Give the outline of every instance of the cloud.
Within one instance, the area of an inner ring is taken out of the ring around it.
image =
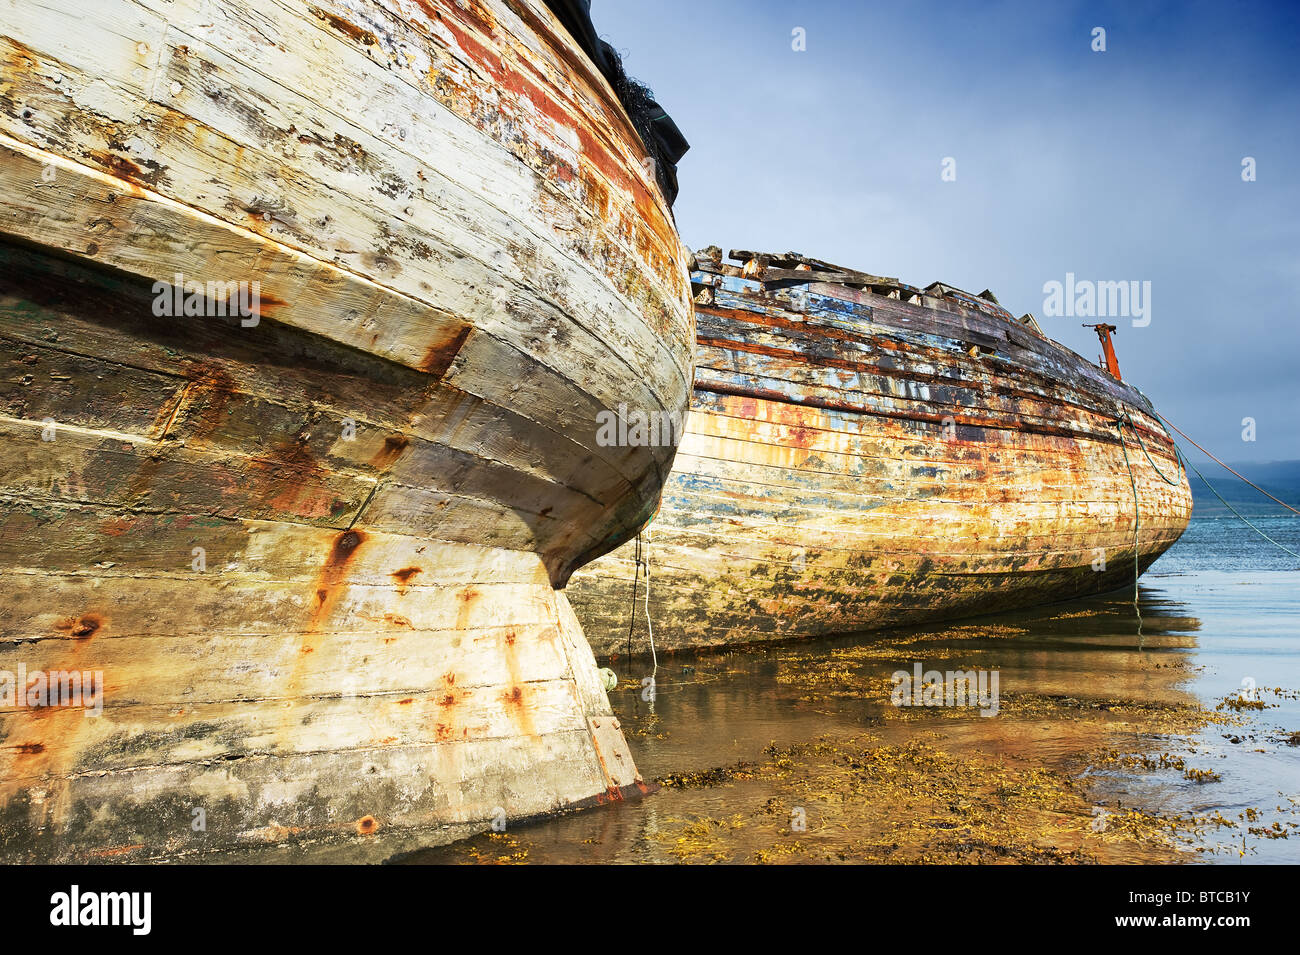
[[[1300,351],[1300,264],[1300,187],[1295,178],[1300,96],[1290,63],[1298,14],[1282,6],[1003,4],[695,3],[668,0],[654,5],[597,3],[596,26],[625,52],[629,72],[651,85],[693,145],[681,166],[677,218],[687,244],[796,251],[918,284],[941,280],[975,291],[990,287],[1011,311],[1042,313],[1044,283],[1073,271],[1079,278],[1152,282],[1152,322],[1143,329],[1121,323],[1116,345],[1124,374],[1197,439],[1238,459],[1300,458],[1300,420],[1293,360]],[[1090,359],[1097,354],[1096,338],[1075,319],[1043,320],[1049,334]],[[1260,420],[1257,442],[1242,446],[1239,420],[1248,414]],[[1107,28],[1107,52],[1090,50],[1091,29]],[[1241,181],[1242,157],[1257,159],[1258,179]],[[956,159],[956,181],[939,179],[943,157]],[[791,50],[791,30],[805,29],[806,51]]]

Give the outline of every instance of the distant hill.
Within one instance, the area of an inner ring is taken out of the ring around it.
[[[1191,461],[1201,471],[1223,498],[1245,516],[1285,516],[1290,513],[1235,477],[1217,464],[1199,456]],[[1300,460],[1289,461],[1229,463],[1234,469],[1288,504],[1300,509]],[[1215,497],[1195,473],[1188,471],[1194,499],[1194,517],[1231,517],[1230,512]]]

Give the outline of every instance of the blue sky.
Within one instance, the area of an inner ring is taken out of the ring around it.
[[[1091,359],[1099,353],[1096,338],[1079,317],[1044,318],[1044,284],[1073,272],[1079,280],[1151,282],[1151,322],[1140,329],[1121,317],[1116,342],[1121,369],[1177,425],[1228,461],[1300,459],[1300,83],[1295,76],[1300,34],[1300,4],[1178,4],[741,2],[737,0],[594,0],[596,29],[624,54],[627,72],[651,87],[692,144],[679,169],[678,222],[687,245],[802,253],[918,285],[940,280],[976,292],[989,287],[1013,313],[1034,312],[1049,335]],[[1256,159],[1256,181],[1242,181],[1242,158]],[[1090,49],[1097,26],[1106,29],[1106,52]],[[1241,440],[1245,417],[1256,419],[1256,441]],[[944,158],[955,159],[955,181],[940,178]],[[804,30],[806,50],[791,48],[794,28]]]

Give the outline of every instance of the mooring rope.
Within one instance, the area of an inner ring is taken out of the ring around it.
[[[647,527],[646,531],[645,562],[646,585],[644,606],[649,639],[652,656],[653,668],[651,677],[652,683],[657,673],[657,656],[654,639],[649,606],[651,573],[650,551],[651,535]]]
[[[1300,510],[1282,501],[1249,480],[1201,446],[1165,418],[1157,413],[1157,417],[1160,417],[1162,421],[1191,443],[1196,448],[1244,482],[1293,513],[1300,514]]]
[[[630,659],[632,653],[632,639],[635,622],[637,587],[642,560],[641,551],[641,535],[638,531],[635,543],[635,557],[633,586],[629,619],[629,627],[627,639],[627,654]]]
[[[1291,556],[1300,558],[1300,554],[1273,539],[1228,503],[1181,451],[1177,443],[1171,439],[1176,459],[1184,476],[1189,468],[1230,512],[1267,541]],[[1193,440],[1165,418],[1157,413],[1157,417],[1199,450],[1241,480],[1267,497],[1291,511],[1300,515],[1300,511],[1275,497],[1237,472]],[[1124,447],[1123,432],[1123,422],[1127,422],[1134,432],[1142,449],[1153,469],[1167,484],[1176,485],[1182,482],[1170,480],[1158,467],[1147,450],[1140,433],[1126,408],[1121,408],[1122,415],[1118,422],[1122,448]],[[1136,488],[1134,483],[1135,505],[1135,540],[1137,535],[1136,500]],[[1132,469],[1129,465],[1130,478],[1133,482]],[[1126,448],[1124,448],[1126,465],[1128,461]]]
[[[1139,635],[1141,635],[1142,621],[1139,604],[1140,552],[1140,540],[1139,536],[1140,520],[1140,509],[1135,477],[1129,459],[1123,433],[1124,425],[1124,417],[1116,418],[1116,424],[1126,465],[1130,479],[1133,493],[1135,509],[1134,534],[1134,586],[1133,603],[1137,621]],[[1125,418],[1128,412],[1123,409]]]
[[[1123,419],[1127,421],[1134,432],[1145,456],[1155,472],[1169,485],[1178,486],[1182,483],[1181,480],[1173,480],[1166,476],[1155,463],[1148,451],[1142,438],[1140,430],[1133,421],[1127,409],[1122,407]],[[1181,467],[1183,463],[1176,444],[1171,441],[1174,445],[1176,461],[1180,464],[1180,477],[1185,476],[1185,470]]]
[[[1274,540],[1242,515],[1226,501],[1190,461],[1183,462],[1192,469],[1210,491],[1237,517],[1268,541],[1292,556],[1300,558],[1300,554]]]

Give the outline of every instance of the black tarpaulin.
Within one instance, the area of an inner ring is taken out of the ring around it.
[[[674,202],[678,191],[676,165],[690,146],[672,119],[656,101],[648,88],[627,76],[623,68],[621,58],[611,46],[597,36],[590,16],[590,0],[545,0],[547,5],[611,85],[655,163],[656,176],[669,205]]]

